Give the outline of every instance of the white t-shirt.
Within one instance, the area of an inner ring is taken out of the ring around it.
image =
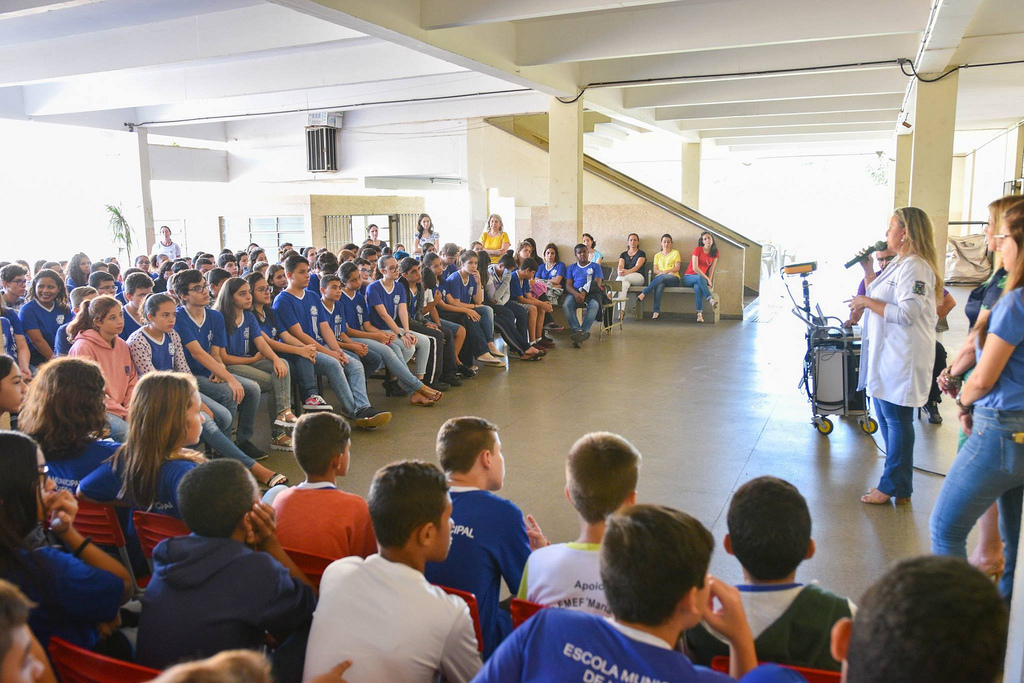
[[[165,254],[173,260],[181,257],[181,247],[172,241],[170,245],[164,245],[162,240],[157,240],[154,246],[154,254]]]
[[[531,553],[526,564],[518,597],[541,605],[572,609],[602,616],[611,616],[603,588],[599,565],[600,544],[580,543],[573,542],[543,547]]]
[[[350,659],[354,664],[344,675],[349,683],[391,681],[433,683],[439,671],[450,683],[468,682],[482,666],[470,613],[464,601],[427,582],[423,574],[404,564],[392,562],[377,554],[364,559],[356,556],[343,558],[330,564],[323,574],[318,605],[314,614],[306,651],[304,681],[326,672],[342,661]]]

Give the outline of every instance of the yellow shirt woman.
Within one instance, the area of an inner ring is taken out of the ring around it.
[[[681,257],[678,250],[674,249],[667,254],[660,251],[654,255],[654,267],[660,272],[670,272],[675,265],[681,261]]]
[[[479,241],[484,245],[484,249],[489,252],[503,249],[507,250],[511,245],[509,236],[503,230],[497,237],[486,230],[481,235]],[[500,257],[499,255],[490,254],[491,263],[496,263]]]

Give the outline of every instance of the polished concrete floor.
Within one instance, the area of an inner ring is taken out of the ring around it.
[[[913,504],[897,508],[860,504],[858,496],[876,484],[882,470],[881,435],[867,436],[852,419],[838,420],[832,436],[821,436],[812,425],[806,396],[797,387],[805,344],[802,325],[789,313],[789,305],[778,292],[765,292],[757,320],[723,321],[717,325],[701,325],[682,318],[632,322],[599,342],[595,336],[577,351],[563,335],[554,335],[559,346],[539,363],[512,361],[507,369],[482,368],[478,377],[447,393],[435,408],[417,408],[398,398],[385,398],[379,382],[371,382],[370,397],[376,407],[394,411],[394,420],[379,432],[354,434],[350,473],[338,483],[343,489],[365,495],[374,471],[389,462],[407,458],[434,460],[434,437],[443,420],[458,415],[480,415],[498,424],[508,471],[502,494],[536,517],[550,541],[574,540],[578,519],[563,493],[565,456],[573,440],[596,429],[617,432],[632,441],[643,454],[638,500],[677,507],[695,516],[711,529],[718,543],[710,570],[727,581],[741,581],[740,566],[720,548],[732,492],[746,480],[769,473],[796,484],[809,502],[818,552],[797,574],[800,581],[818,580],[825,587],[856,599],[894,561],[929,551],[928,518],[943,476],[916,471]],[[916,464],[944,473],[955,454],[956,434],[951,401],[942,404],[946,422],[940,426],[917,422]],[[290,454],[274,453],[263,463],[301,482],[301,471]],[[945,342],[952,352],[962,342],[965,324],[961,306],[953,312]],[[953,292],[962,305],[967,289]]]

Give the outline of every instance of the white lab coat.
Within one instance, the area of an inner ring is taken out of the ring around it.
[[[866,289],[866,296],[885,302],[884,317],[865,308],[860,383],[870,396],[901,406],[920,407],[926,403],[931,386],[935,353],[937,310],[934,272],[926,260],[917,255],[895,258]]]

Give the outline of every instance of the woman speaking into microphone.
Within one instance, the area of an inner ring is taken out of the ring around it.
[[[943,283],[937,262],[932,223],[925,212],[915,206],[895,210],[886,233],[887,247],[898,255],[867,287],[865,295],[855,297],[849,302],[852,313],[864,312],[860,382],[873,399],[885,445],[886,459],[883,473],[877,486],[860,499],[869,504],[887,504],[893,496],[898,504],[909,502],[912,492],[913,455],[915,439],[913,413],[926,403],[931,385],[935,351],[936,297],[942,290]]]

